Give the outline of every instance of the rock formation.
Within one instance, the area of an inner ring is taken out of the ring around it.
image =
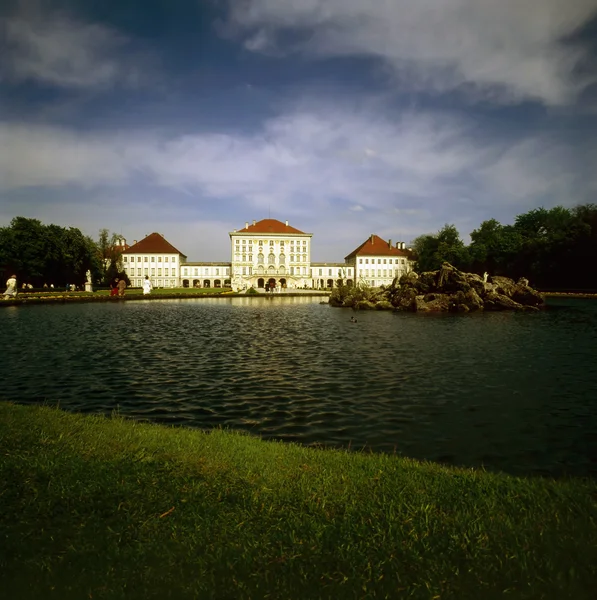
[[[528,280],[522,278],[517,282],[502,276],[489,276],[485,282],[484,277],[471,273],[463,273],[448,263],[444,263],[438,271],[420,273],[410,272],[396,281],[386,290],[387,298],[395,309],[405,311],[436,311],[467,312],[477,310],[537,310],[544,307],[544,298],[528,285]]]
[[[329,301],[332,306],[347,307],[362,310],[370,309],[421,312],[466,312],[480,310],[498,311],[509,310],[537,310],[544,307],[544,299],[538,292],[530,287],[527,279],[522,278],[517,282],[502,276],[480,276],[476,274],[461,272],[446,261],[438,271],[418,273],[411,272],[404,275],[387,288],[376,289],[358,286],[354,288],[343,286],[334,290]]]

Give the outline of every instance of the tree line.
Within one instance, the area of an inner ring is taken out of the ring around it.
[[[503,275],[515,279],[526,277],[532,285],[540,289],[597,290],[597,204],[583,204],[570,209],[559,206],[550,209],[538,208],[517,216],[513,225],[502,225],[495,219],[486,220],[470,234],[471,242],[468,246],[464,244],[456,227],[447,223],[437,234],[421,235],[412,242],[417,259],[417,270],[421,272],[439,269],[443,261],[448,261],[459,269],[480,274]]]
[[[77,228],[42,224],[39,220],[16,216],[7,227],[0,227],[0,270],[3,280],[15,273],[19,286],[24,283],[40,288],[45,285],[54,285],[57,289],[69,284],[81,286],[85,283],[87,270],[91,272],[92,282],[97,285],[109,285],[116,277],[128,279],[122,269],[122,253],[124,249],[117,234],[112,234],[106,229],[100,230],[98,240],[85,235]]]

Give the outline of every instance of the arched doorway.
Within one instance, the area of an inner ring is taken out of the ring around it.
[[[257,283],[257,287],[259,288],[263,288],[264,286],[264,280],[263,278],[259,278]]]
[[[217,279],[214,282],[214,288],[221,288],[221,280]]]
[[[285,278],[281,278],[280,280],[280,284],[282,288],[286,288],[287,287],[287,283]]]
[[[212,287],[210,285],[210,280],[206,280],[208,279],[204,280],[203,285],[204,288],[208,288]]]
[[[352,279],[348,279],[347,281],[347,285],[348,287],[352,287],[353,285],[353,281]]]
[[[328,288],[332,288],[333,286],[333,281],[332,279],[328,279],[327,282],[327,286]]]
[[[193,288],[201,287],[200,286],[200,281],[196,279],[194,279],[193,282]]]
[[[342,279],[338,279],[337,282],[337,286],[340,287],[343,285],[343,281]]]
[[[268,288],[271,292],[272,291],[274,290],[276,286],[276,282],[275,278],[270,278],[268,281]]]
[[[184,280],[183,281],[183,288],[188,288],[189,286],[189,281],[190,280],[186,279]]]

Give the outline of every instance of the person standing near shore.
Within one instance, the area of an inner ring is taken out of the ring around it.
[[[13,274],[7,281],[6,284],[7,288],[4,294],[4,298],[7,299],[12,296],[13,297],[17,297],[17,282],[16,275]]]
[[[124,297],[125,293],[126,285],[125,279],[120,278],[117,284],[118,289],[119,297]]]
[[[146,275],[144,280],[143,283],[143,294],[146,295],[150,294],[153,287],[151,281],[150,281],[148,276]]]

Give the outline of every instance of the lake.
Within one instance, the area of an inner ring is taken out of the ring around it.
[[[417,314],[371,311],[354,312],[319,303],[322,298],[296,297],[161,300],[3,308],[0,312],[0,329],[3,347],[0,371],[4,399],[25,403],[47,403],[75,411],[121,415],[162,423],[202,428],[224,427],[244,430],[258,436],[315,445],[348,448],[354,451],[381,451],[457,465],[522,474],[597,476],[597,300],[550,299],[550,310],[537,313]]]

